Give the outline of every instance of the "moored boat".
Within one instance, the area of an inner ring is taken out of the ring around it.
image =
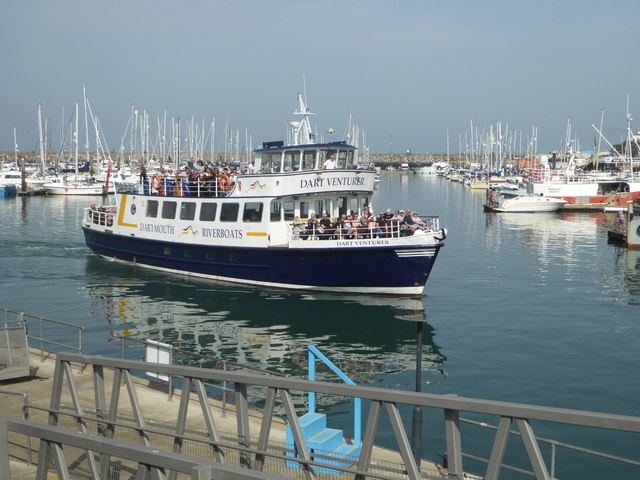
[[[76,177],[62,176],[58,176],[51,179],[42,186],[47,194],[52,195],[101,195],[109,192],[105,188],[105,184],[89,179],[80,180]]]
[[[345,224],[344,217],[370,211],[376,171],[358,168],[357,148],[345,142],[315,143],[309,120],[310,113],[299,95],[301,121],[292,123],[291,144],[268,142],[256,150],[254,173],[238,173],[234,181],[221,178],[216,182],[190,182],[153,176],[138,194],[116,193],[116,205],[86,210],[82,226],[87,244],[93,251],[106,258],[165,271],[229,282],[279,288],[332,292],[397,295],[418,295],[422,293],[446,234],[437,217],[425,217],[426,228],[413,230],[403,226],[401,221],[391,222],[382,229],[363,224],[358,228]],[[314,222],[315,216],[326,212],[330,224]]]
[[[557,211],[567,203],[566,200],[538,195],[530,194],[516,187],[505,184],[505,185],[491,187],[487,193],[487,200],[484,206],[484,211],[505,212],[520,212],[524,213],[547,212],[553,212]]]
[[[538,172],[533,172],[527,178],[527,191],[531,193],[565,200],[569,206],[606,207],[625,207],[636,198],[640,198],[640,182],[637,178],[633,179],[611,177],[603,178],[593,177],[583,174],[553,173],[548,169]]]

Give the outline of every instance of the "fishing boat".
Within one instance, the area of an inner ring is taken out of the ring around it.
[[[497,212],[520,212],[524,213],[547,212],[553,212],[557,211],[567,203],[565,200],[540,195],[530,194],[516,186],[506,185],[492,186],[487,193],[487,200],[484,206],[484,211]]]
[[[116,204],[86,209],[82,225],[88,247],[105,258],[158,270],[228,282],[277,288],[315,291],[412,296],[422,293],[446,235],[436,216],[423,217],[427,228],[409,231],[398,222],[390,224],[384,231],[349,229],[340,224],[325,229],[307,221],[326,212],[334,222],[344,216],[371,209],[376,170],[358,168],[357,148],[345,142],[316,143],[309,119],[310,114],[301,95],[298,95],[300,121],[290,122],[289,141],[266,142],[255,151],[253,173],[239,173],[233,182],[221,179],[216,185],[182,183],[153,176],[138,193],[115,193]],[[336,168],[322,168],[333,155]]]

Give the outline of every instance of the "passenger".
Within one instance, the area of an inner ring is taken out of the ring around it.
[[[323,212],[322,217],[319,222],[319,226],[323,231],[320,237],[322,239],[333,239],[336,231],[336,227],[331,221],[329,217],[327,212]]]
[[[343,213],[340,219],[336,224],[341,236],[347,238],[358,238],[358,233],[357,228],[354,227],[352,222],[345,212]]]
[[[366,222],[360,222],[357,212],[353,212],[351,219],[353,227],[357,230],[357,234],[355,238],[358,238],[362,236],[365,236],[367,232]]]
[[[413,234],[417,228],[417,226],[413,220],[411,210],[407,209],[406,213],[403,218],[402,222],[401,229],[405,236],[408,236]]]
[[[149,182],[148,180],[146,167],[142,164],[140,167],[140,182],[142,183],[143,187],[143,193],[146,195],[150,194],[151,191]]]
[[[167,174],[164,178],[163,180],[166,186],[166,195],[169,196],[173,196],[174,192],[175,180],[172,169],[168,169]]]
[[[218,183],[220,175],[219,169],[218,167],[214,167],[213,169],[213,173],[214,177],[212,181],[213,193],[211,194],[215,197],[219,197],[219,183]]]
[[[198,170],[187,167],[185,171],[187,180],[191,194],[196,196],[200,196],[199,183],[199,179]]]
[[[390,221],[391,223],[391,230],[392,236],[400,236],[400,229],[402,225],[404,216],[404,210],[399,210],[401,211],[396,210],[393,216]]]
[[[368,233],[370,236],[370,238],[380,238],[381,234],[381,230],[376,217],[372,210],[369,207],[369,215],[367,221]]]
[[[412,219],[417,228],[423,230],[428,230],[426,223],[421,219],[417,211],[413,211],[412,214]]]
[[[198,185],[192,185],[192,171],[190,167],[186,166],[183,171],[181,168],[180,178],[184,196],[191,197],[196,190]]]
[[[316,236],[319,232],[319,226],[317,218],[315,213],[312,212],[307,222],[305,230],[305,234],[307,235],[307,238],[311,236]]]
[[[231,180],[228,174],[228,167],[223,167],[223,173],[219,176],[218,180],[219,192],[220,196],[226,196],[231,186]]]
[[[380,212],[377,219],[378,226],[380,229],[382,238],[386,238],[388,236],[389,232],[389,222],[386,220],[384,212]]]
[[[212,182],[214,182],[215,178],[213,170],[207,165],[199,178],[199,184],[200,194],[203,196],[209,197],[213,196],[213,187]]]
[[[304,231],[300,218],[297,216],[294,217],[294,222],[292,226],[292,238],[294,239],[299,238],[303,240],[307,240],[305,239],[309,237],[304,233]]]

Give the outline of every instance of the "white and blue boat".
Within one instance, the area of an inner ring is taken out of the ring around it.
[[[331,292],[395,295],[421,295],[446,235],[446,230],[440,227],[438,217],[421,217],[428,227],[410,235],[396,222],[382,234],[369,230],[353,236],[345,229],[305,231],[305,222],[312,214],[326,212],[334,221],[344,214],[360,213],[371,206],[376,170],[358,168],[357,148],[345,142],[316,143],[309,121],[310,113],[299,95],[301,121],[290,122],[289,142],[267,142],[255,151],[255,166],[252,173],[239,173],[229,189],[204,184],[170,186],[155,176],[136,193],[115,193],[116,205],[86,209],[82,225],[87,245],[96,253],[108,259],[163,271],[227,282],[266,287]],[[336,168],[322,168],[333,154]]]

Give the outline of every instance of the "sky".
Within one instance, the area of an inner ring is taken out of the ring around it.
[[[568,124],[579,148],[591,151],[598,140],[594,125],[614,144],[626,135],[628,100],[630,113],[640,121],[640,63],[638,59],[640,4],[638,0],[593,1],[589,0],[394,0],[296,0],[108,0],[3,0],[0,30],[0,151],[14,151],[14,128],[20,152],[38,150],[38,108],[41,104],[51,144],[58,148],[70,123],[76,101],[83,105],[83,85],[110,152],[129,145],[131,109],[148,112],[151,138],[158,138],[158,122],[165,116],[208,126],[215,120],[215,150],[222,148],[225,127],[239,132],[242,144],[284,139],[286,126],[297,106],[297,94],[305,91],[314,126],[321,135],[334,128],[333,140],[342,140],[350,120],[358,126],[370,153],[455,153],[466,150],[471,131],[485,133],[497,125],[518,141],[513,148],[522,152],[535,127],[539,154],[563,149]]]

